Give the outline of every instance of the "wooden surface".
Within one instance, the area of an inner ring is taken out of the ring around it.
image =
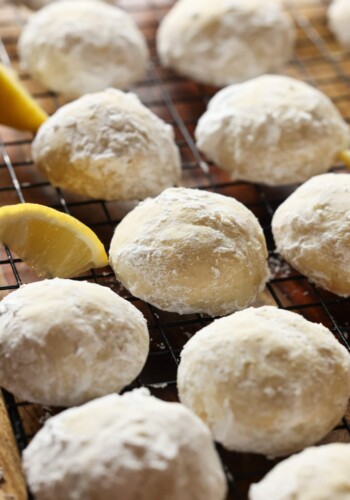
[[[7,414],[5,404],[0,393],[0,479],[0,500],[26,500],[27,498],[25,483],[21,469],[21,463],[19,454]]]

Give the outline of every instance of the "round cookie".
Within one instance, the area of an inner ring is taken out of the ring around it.
[[[165,123],[144,106],[134,94],[127,94],[115,89],[109,89],[104,92],[86,95],[77,100],[62,107],[41,126],[33,143],[32,152],[35,165],[54,185],[75,193],[107,200],[135,200],[157,195],[165,188],[177,183],[181,173],[179,153],[174,141],[173,127]]]
[[[146,322],[142,314],[132,305],[105,287],[96,284],[62,279],[52,279],[25,285],[4,298],[0,303],[0,377],[2,385],[22,400],[57,406],[72,406],[121,389],[133,381],[143,368],[149,349],[149,337]]]
[[[312,323],[297,314],[270,306],[250,308],[214,322],[193,336],[183,349],[178,372],[178,386],[180,401],[194,411],[211,429],[215,439],[231,451],[259,453],[270,456],[282,456],[293,453],[320,440],[340,421],[345,412],[350,394],[350,357],[347,351],[324,326]]]
[[[285,460],[273,469],[258,483],[251,486],[249,493],[249,500],[346,500],[350,499],[350,476],[349,472],[350,454],[350,444],[340,443],[335,443],[322,446],[309,448]]]
[[[15,0],[13,1],[17,4],[22,4],[33,10],[38,10],[53,2],[59,0]],[[113,5],[117,3],[117,0],[102,0]]]
[[[284,257],[287,262],[317,285],[341,296],[350,296],[350,176],[346,174],[334,174],[330,173],[314,177],[297,189],[275,212],[272,222],[272,229],[278,251]]]
[[[258,294],[264,287],[269,275],[267,264],[267,251],[263,232],[255,216],[243,205],[234,199],[214,193],[194,189],[170,188],[154,199],[147,200],[139,205],[123,219],[116,229],[111,243],[110,254],[110,262],[118,278],[131,293],[163,310],[184,314],[191,313],[205,313],[213,316],[228,314],[234,310],[245,308],[253,302]]]
[[[290,6],[296,6],[300,7],[301,6],[306,6],[323,5],[328,4],[330,0],[274,0],[276,1],[284,4],[287,8]]]
[[[202,83],[224,86],[249,79],[258,75],[279,70],[291,57],[295,40],[295,29],[290,18],[275,1],[243,0],[178,0],[162,21],[157,34],[157,51],[163,66],[172,68],[182,74]]]
[[[303,82],[284,76],[266,75],[241,84],[233,85],[222,90],[210,101],[207,112],[200,119],[195,132],[198,147],[211,160],[231,174],[232,178],[271,185],[282,185],[302,182],[313,176],[327,171],[338,154],[349,146],[350,139],[349,128],[329,98],[319,91]]]
[[[350,33],[349,29],[350,19],[350,5],[348,0],[333,0],[328,10],[328,22],[330,30],[331,30],[339,43],[341,45],[345,48],[350,50]]]
[[[127,88],[144,77],[149,57],[145,39],[130,16],[120,9],[96,0],[66,0],[52,3],[31,16],[21,32],[18,47],[21,64],[32,76],[36,81],[56,92],[63,94],[66,99],[73,99],[87,93],[104,90],[108,87]]]
[[[178,500],[224,500],[226,492],[225,477],[208,428],[186,408],[177,403],[167,403],[145,394],[143,389],[122,395],[110,395],[96,400],[81,407],[68,410],[48,420],[23,453],[23,464],[29,485],[37,500],[109,500],[113,499],[128,500],[153,500],[157,499]]]

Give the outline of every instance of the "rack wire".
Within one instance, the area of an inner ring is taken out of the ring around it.
[[[160,66],[155,49],[155,34],[160,20],[174,2],[170,0],[120,0],[120,6],[131,13],[147,38],[152,58],[147,78],[133,89],[150,109],[174,127],[176,140],[181,152],[183,171],[182,185],[216,192],[236,198],[252,210],[263,226],[269,250],[269,264],[273,277],[260,299],[261,303],[268,303],[301,314],[309,320],[322,323],[330,329],[341,343],[350,351],[349,334],[350,330],[349,313],[350,299],[340,298],[316,287],[290,267],[276,252],[271,232],[271,219],[275,209],[294,188],[279,189],[230,180],[229,176],[212,163],[207,164],[196,147],[193,137],[194,127],[216,89],[189,81]],[[41,203],[75,216],[94,230],[108,248],[115,226],[133,205],[129,203],[107,202],[80,197],[52,187],[33,167],[30,150],[32,135],[0,126],[0,205],[30,202]],[[320,89],[332,98],[346,120],[350,124],[350,56],[338,46],[327,28],[324,5],[311,5],[290,9],[298,30],[298,39],[294,58],[283,73],[304,80]],[[177,401],[176,372],[180,353],[184,345],[194,333],[211,322],[211,318],[196,314],[183,316],[162,311],[133,297],[117,282],[113,272],[109,268],[104,272],[91,272],[79,278],[107,286],[132,302],[146,316],[151,336],[151,349],[145,368],[131,387],[147,386],[154,395],[170,401]],[[26,10],[0,1],[0,60],[17,70],[23,83],[38,101],[51,114],[62,104],[60,97],[36,84],[19,66],[16,48],[18,36],[28,14]],[[276,463],[260,456],[230,453],[218,446],[227,475],[229,486],[229,499],[245,499],[250,484],[261,479]],[[18,446],[21,452],[47,418],[56,410],[20,401],[3,389],[3,394]],[[33,272],[5,247],[0,247],[0,298],[21,285],[38,279]],[[350,411],[325,440],[350,442]],[[344,171],[344,166],[334,165],[333,171]]]

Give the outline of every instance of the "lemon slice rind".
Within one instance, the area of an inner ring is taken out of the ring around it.
[[[338,154],[338,159],[342,162],[343,162],[346,167],[349,168],[350,168],[350,150],[345,150]]]
[[[13,251],[41,277],[59,277],[64,278],[76,276],[90,269],[108,266],[108,258],[103,245],[94,232],[81,222],[71,216],[48,207],[42,205],[26,203],[22,204],[0,207],[0,241]]]
[[[35,133],[38,129],[46,120],[48,116],[45,112],[30,95],[22,85],[15,72],[0,63],[0,94],[1,98],[0,115],[0,123],[7,126]]]

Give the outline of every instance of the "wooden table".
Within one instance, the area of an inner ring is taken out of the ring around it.
[[[26,500],[27,496],[25,483],[23,475],[21,471],[21,463],[18,449],[15,440],[10,422],[7,413],[4,401],[0,394],[0,469],[0,500]]]

